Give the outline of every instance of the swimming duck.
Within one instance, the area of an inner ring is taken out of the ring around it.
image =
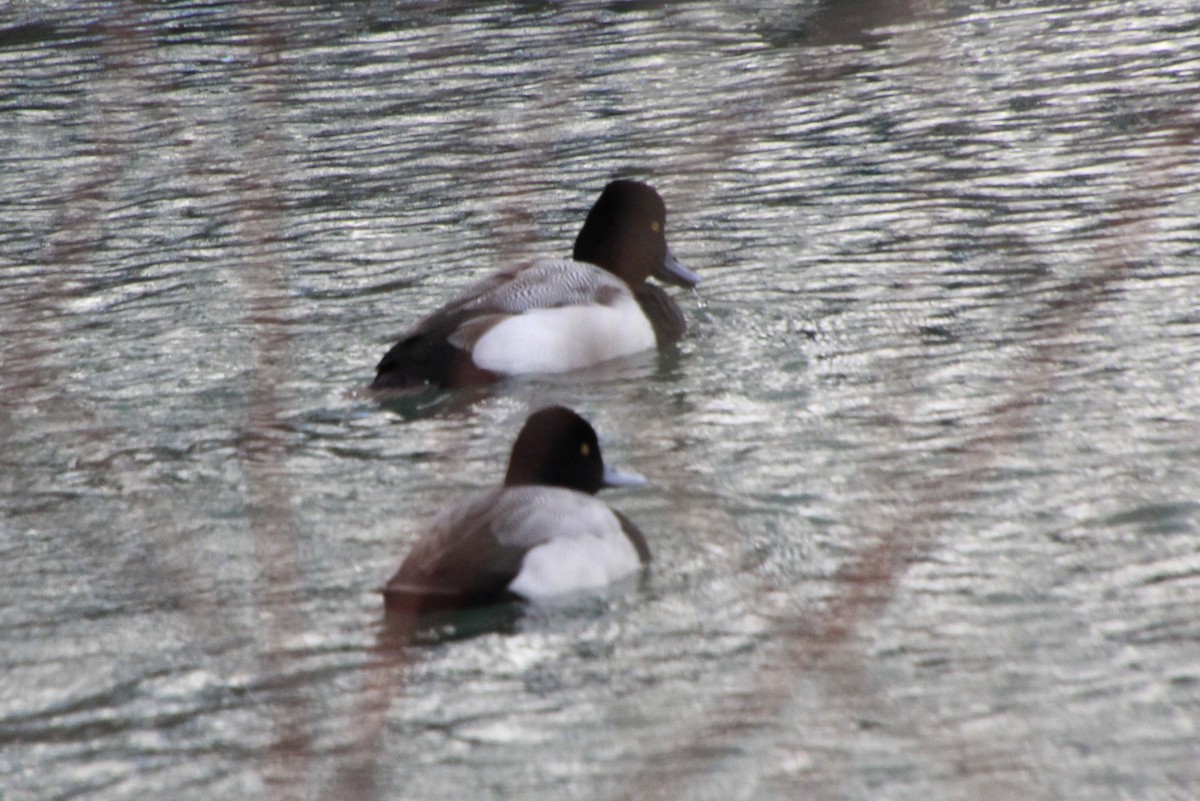
[[[645,537],[625,516],[593,497],[601,488],[645,483],[642,477],[605,466],[594,428],[573,410],[556,405],[531,414],[513,444],[503,485],[476,493],[436,515],[383,590],[388,611],[419,612],[454,609],[518,599],[534,601],[575,592],[599,589],[635,572],[651,558]]]
[[[661,287],[646,283],[648,277],[686,288],[694,287],[701,279],[672,254],[665,239],[666,209],[660,195],[646,183],[618,179],[608,184],[589,212],[575,242],[572,259],[544,259],[500,271],[477,282],[406,333],[380,360],[371,389],[402,389],[430,385],[446,388],[488,384],[506,376],[575,370],[677,341],[687,329],[682,310]]]

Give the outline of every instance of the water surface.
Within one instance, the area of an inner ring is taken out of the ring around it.
[[[1200,312],[1199,27],[1192,2],[912,2],[601,4],[10,4],[0,18],[0,566],[0,794],[7,798],[740,798],[1187,799],[1200,784]],[[474,278],[511,258],[565,254],[599,188],[617,174],[652,181],[668,201],[671,247],[706,278],[696,294],[678,292],[692,329],[678,350],[635,357],[594,374],[513,381],[486,393],[383,408],[359,392],[394,336]],[[498,481],[511,440],[530,409],[564,401],[595,422],[611,461],[649,476],[651,486],[606,495],[648,534],[656,558],[646,582],[570,606],[534,610],[511,629],[398,652],[388,647],[376,594],[430,514],[461,493]]]

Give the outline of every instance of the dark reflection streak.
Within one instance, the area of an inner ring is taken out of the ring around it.
[[[410,658],[410,649],[415,627],[415,619],[402,615],[385,616],[376,637],[375,660],[364,667],[362,684],[358,691],[358,706],[353,717],[356,738],[351,757],[338,766],[332,788],[326,797],[347,800],[383,798],[379,756],[385,751],[384,737],[389,709],[403,691]]]
[[[22,308],[29,314],[61,314],[57,302],[70,295],[70,278],[89,279],[90,257],[104,247],[112,226],[108,216],[119,209],[110,195],[113,186],[125,179],[147,130],[162,130],[176,123],[170,108],[155,99],[170,90],[169,77],[164,77],[160,50],[154,45],[152,27],[133,9],[123,5],[115,9],[94,28],[96,46],[100,49],[101,80],[89,86],[90,103],[99,110],[88,132],[99,164],[94,173],[84,178],[58,212],[41,276],[52,276],[53,284]],[[204,642],[216,642],[229,635],[220,614],[222,600],[211,591],[212,582],[179,557],[172,544],[187,536],[186,523],[181,522],[175,509],[168,507],[150,508],[144,497],[129,502],[138,505],[140,528],[156,547],[144,553],[145,569],[137,577],[139,584],[154,584],[154,601],[182,611]],[[100,428],[85,404],[71,402],[61,394],[53,402],[57,414],[76,418],[81,435],[97,439],[119,433]],[[99,484],[113,468],[113,457],[126,452],[120,448],[105,458],[81,460],[80,467],[96,472]],[[53,381],[49,368],[30,373],[41,380],[16,385],[28,394]],[[148,125],[136,114],[152,116]],[[129,303],[144,303],[147,293]],[[11,377],[7,360],[3,376]]]
[[[0,413],[0,444],[11,439],[11,413],[36,398],[45,419],[72,419],[74,436],[101,438],[114,433],[98,427],[85,404],[76,403],[49,363],[59,333],[56,324],[62,314],[61,304],[72,295],[72,282],[87,278],[92,256],[105,248],[113,206],[112,187],[127,175],[144,131],[135,131],[120,110],[131,109],[156,115],[155,125],[170,121],[167,108],[151,99],[164,88],[154,73],[156,52],[147,26],[134,9],[122,6],[115,9],[95,27],[101,67],[99,78],[87,86],[88,102],[96,109],[88,131],[95,167],[65,193],[47,239],[39,285],[11,304],[17,318],[2,331],[3,392],[5,400]],[[279,380],[286,340],[277,327],[263,322],[264,336],[256,342],[255,390],[248,402],[246,431],[240,450],[250,487],[250,517],[271,592],[298,586],[286,506],[287,494],[280,464],[282,449],[273,433],[280,405],[273,389]],[[213,641],[226,633],[220,624],[219,601],[212,593],[190,591],[197,579],[194,568],[175,559],[172,541],[181,535],[180,521],[169,511],[153,527],[161,541],[146,557],[152,560],[140,580],[154,580],[162,591],[154,597],[176,599],[194,627]],[[246,271],[252,325],[275,318],[276,299],[281,298],[279,269],[264,247],[277,223],[272,195],[278,187],[250,180],[239,200],[244,237],[256,247]],[[269,595],[263,599],[264,618],[268,619],[269,667],[280,673],[284,667],[278,646],[287,634],[300,631],[289,601],[271,600]],[[279,751],[307,753],[310,726],[302,698],[294,691],[283,705],[288,718],[279,724]],[[107,471],[106,459],[87,463],[92,470]],[[261,152],[248,163],[261,167],[270,161]],[[291,764],[284,775],[304,777]],[[292,786],[304,787],[303,777]]]
[[[19,449],[8,445],[13,439],[13,414],[32,403],[46,422],[69,421],[69,434],[59,434],[58,448],[88,454],[75,462],[77,469],[95,474],[89,481],[102,485],[113,469],[112,458],[93,458],[93,454],[109,452],[124,429],[103,426],[86,400],[87,383],[66,385],[54,361],[58,344],[74,328],[88,323],[77,316],[64,323],[64,304],[76,294],[78,284],[94,280],[99,264],[104,264],[122,181],[127,179],[146,129],[135,115],[148,112],[156,115],[152,126],[170,121],[165,107],[148,101],[162,88],[156,73],[155,50],[146,25],[126,6],[114,8],[94,26],[90,47],[95,46],[99,71],[82,85],[81,95],[88,112],[79,126],[91,169],[81,174],[62,192],[45,240],[35,281],[19,298],[5,302],[15,317],[0,330],[0,394],[0,451],[3,461],[16,460]],[[172,544],[184,535],[175,511],[131,508],[144,535],[155,540],[136,575],[128,577],[132,593],[147,591],[152,584],[155,607],[181,610],[210,643],[225,635],[213,593],[196,593],[196,568],[177,559]],[[169,729],[182,718],[164,713],[143,724],[126,720],[112,725],[134,731],[147,727]],[[0,470],[10,479],[28,472],[18,464],[5,464]],[[131,687],[163,673],[152,672],[127,685]],[[98,705],[111,704],[111,693],[105,693]],[[129,505],[145,504],[144,499],[132,498]]]
[[[88,454],[74,462],[78,470],[94,474],[88,481],[101,486],[114,469],[112,456],[126,452],[107,443],[93,448],[89,444],[118,437],[124,432],[98,423],[92,404],[79,401],[87,391],[87,383],[64,385],[63,374],[50,364],[69,327],[88,324],[75,318],[63,324],[64,304],[76,292],[75,284],[92,278],[111,231],[116,185],[127,178],[138,147],[138,134],[131,134],[131,109],[146,110],[145,96],[158,88],[152,74],[154,49],[144,26],[125,9],[115,9],[96,24],[88,46],[97,48],[98,73],[87,81],[81,94],[91,112],[84,118],[89,162],[94,165],[62,193],[39,260],[36,282],[20,297],[4,304],[15,316],[0,331],[0,454],[1,472],[10,480],[29,472],[16,462],[19,446],[14,445],[13,416],[31,403],[37,405],[40,419],[49,422],[70,421],[70,439],[59,442],[58,447]],[[155,584],[153,598],[189,615],[190,622],[212,642],[227,633],[216,622],[211,594],[193,592],[195,569],[175,558],[171,542],[182,534],[176,514],[170,510],[132,509],[143,514],[141,526],[148,538],[157,533],[155,547],[144,552],[145,569],[129,579],[133,593]],[[95,458],[94,453],[108,453],[109,457]],[[131,498],[130,505],[144,502]]]
[[[806,25],[805,44],[809,46],[824,46],[842,44],[856,44],[866,46],[884,39],[883,35],[875,32],[880,28],[908,23],[927,10],[927,0],[825,0],[820,9]]]
[[[1118,285],[1136,274],[1156,236],[1153,216],[1164,188],[1184,189],[1186,178],[1174,171],[1190,165],[1189,156],[1200,136],[1200,120],[1182,111],[1166,126],[1169,132],[1155,158],[1129,165],[1124,197],[1104,220],[1101,240],[1087,262],[1087,274],[1063,284],[1033,319],[1024,320],[1015,336],[1024,336],[1028,342],[1027,360],[1014,365],[1008,384],[1017,388],[1009,397],[1001,398],[947,462],[935,465],[922,476],[863,475],[878,487],[875,496],[912,499],[905,507],[860,521],[860,540],[868,544],[838,573],[838,591],[823,612],[801,623],[781,623],[776,633],[781,647],[754,679],[748,691],[717,706],[702,721],[688,721],[689,738],[672,749],[681,754],[735,752],[747,736],[747,720],[768,725],[790,701],[795,685],[814,676],[847,700],[848,714],[878,715],[892,711],[869,687],[857,638],[865,625],[878,618],[891,602],[909,564],[940,545],[944,525],[985,482],[1000,457],[1018,445],[1036,407],[1052,397],[1061,373],[1075,355],[1079,328],[1107,302],[1119,296]],[[889,726],[908,729],[903,734],[928,745],[922,752],[943,755],[947,769],[980,777],[979,798],[1051,798],[1051,789],[1038,780],[1037,766],[1024,762],[1021,742],[965,742],[961,732],[934,730],[917,720],[890,721]],[[686,797],[686,784],[713,767],[709,759],[686,760],[678,770],[664,771],[652,756],[613,799]],[[821,798],[840,784],[835,777],[846,774],[849,753],[813,742],[812,750],[827,757],[811,767],[795,797]],[[875,398],[881,420],[905,419],[893,406],[889,387],[908,383],[923,366],[908,359],[897,361]],[[1036,248],[1028,243],[1016,243],[1023,259],[1037,258]],[[888,425],[885,429],[898,440],[905,438],[904,426]]]
[[[864,532],[874,543],[841,571],[840,580],[843,590],[809,631],[804,632],[788,647],[786,664],[795,673],[820,669],[833,685],[853,694],[865,692],[861,681],[848,686],[846,679],[861,672],[861,657],[853,652],[854,639],[864,622],[877,617],[891,600],[907,565],[940,544],[939,521],[951,519],[962,498],[968,498],[984,483],[999,458],[1019,443],[1033,410],[1053,394],[1061,372],[1075,354],[1078,328],[1106,302],[1116,297],[1114,286],[1135,273],[1155,234],[1147,192],[1182,183],[1170,170],[1187,164],[1185,153],[1198,135],[1194,120],[1179,125],[1169,159],[1134,167],[1132,184],[1106,228],[1104,240],[1092,255],[1087,275],[1062,285],[1057,298],[1046,301],[1040,314],[1030,324],[1027,361],[1016,365],[1008,383],[1019,390],[1000,400],[946,466],[930,473],[931,478],[897,482],[895,494],[914,499],[905,513],[864,525]],[[968,771],[981,754],[965,750],[962,742],[952,744],[962,752],[956,762]],[[769,689],[785,701],[787,687],[780,682]],[[928,753],[941,753],[946,746],[944,733],[940,742],[932,743]],[[912,734],[922,740],[936,739],[939,735],[915,730]],[[1015,764],[1032,783],[1033,767]],[[1022,797],[1033,797],[1034,786],[1021,787]],[[898,382],[911,371],[897,368],[894,375]],[[987,744],[992,753],[1006,744]],[[1013,754],[1019,753],[1019,746],[1011,744]],[[1044,788],[1040,797],[1051,797]]]
[[[233,185],[239,236],[248,254],[240,272],[247,310],[247,327],[252,336],[253,366],[247,377],[246,416],[237,451],[246,476],[249,524],[264,585],[257,594],[262,629],[260,641],[265,673],[275,676],[286,675],[291,660],[286,645],[308,628],[297,604],[303,596],[304,582],[296,554],[297,525],[290,508],[291,489],[286,466],[287,443],[281,421],[283,404],[280,394],[291,361],[289,335],[286,324],[287,297],[283,266],[275,246],[281,229],[283,144],[273,132],[255,121],[279,118],[276,111],[257,113],[259,109],[284,109],[292,81],[280,58],[286,43],[269,22],[254,9],[243,10],[253,31],[248,38],[256,59],[250,66],[254,79],[242,119],[246,129],[242,176]],[[310,783],[313,709],[309,699],[298,686],[289,686],[270,706],[275,735],[264,770],[264,782],[277,798],[300,798]]]
[[[40,401],[44,415],[86,421],[90,416],[79,404],[71,401],[69,391],[56,385],[56,373],[45,363],[55,350],[54,344],[61,335],[56,324],[61,315],[61,303],[71,296],[70,280],[83,273],[93,254],[102,247],[105,236],[104,222],[110,187],[130,168],[132,147],[121,138],[113,107],[103,93],[92,92],[98,114],[90,133],[96,167],[65,192],[63,202],[58,205],[36,276],[39,285],[29,290],[19,301],[10,300],[5,304],[15,316],[0,332],[0,377],[4,400],[0,407],[0,442],[13,440],[13,413],[35,397],[54,387],[51,397]],[[110,21],[100,57],[106,76],[126,76],[136,61],[131,54],[140,46],[135,30],[116,19]],[[9,465],[13,476],[19,472],[17,465]],[[8,456],[16,451],[6,447],[1,451]],[[94,426],[86,429],[97,436]]]

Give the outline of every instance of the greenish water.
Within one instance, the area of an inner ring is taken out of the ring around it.
[[[0,798],[541,798],[1186,799],[1200,783],[1196,711],[1200,702],[1200,144],[1200,32],[1193,3],[1157,2],[537,4],[10,4],[0,7],[0,664]],[[696,294],[676,292],[692,330],[676,352],[643,355],[594,373],[510,382],[488,392],[383,409],[360,392],[395,334],[505,259],[565,254],[598,189],[617,173],[652,181],[668,201],[671,248],[705,277]],[[573,606],[536,609],[507,630],[400,651],[387,647],[377,589],[433,512],[462,493],[498,481],[513,435],[531,408],[565,402],[594,421],[611,461],[648,476],[649,486],[605,495],[646,532],[655,556],[647,581]]]

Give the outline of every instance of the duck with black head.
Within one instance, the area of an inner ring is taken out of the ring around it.
[[[694,287],[701,279],[673,255],[665,240],[666,206],[656,190],[643,182],[617,179],[607,185],[589,212],[575,242],[572,259],[544,259],[500,271],[482,279],[404,334],[379,362],[371,389],[392,390],[431,386],[450,388],[484,385],[508,376],[573,371],[674,342],[687,330],[683,311],[661,287],[646,282],[649,277],[685,288]]]
[[[535,601],[604,587],[635,572],[651,560],[645,537],[626,517],[593,497],[601,488],[642,484],[644,478],[605,466],[594,427],[572,410],[554,405],[530,415],[513,444],[503,485],[467,497],[436,516],[383,589],[387,610],[411,614],[458,609],[513,600]]]

